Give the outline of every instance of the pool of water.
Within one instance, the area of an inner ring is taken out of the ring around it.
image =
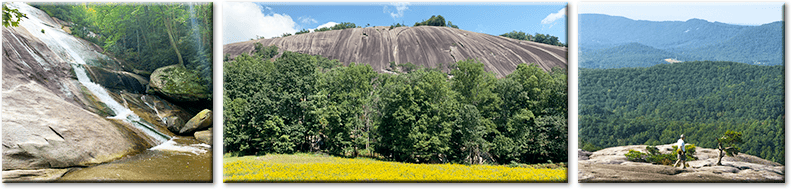
[[[115,161],[84,168],[75,168],[70,171],[60,178],[57,182],[212,182],[212,149],[208,145],[200,143],[192,137],[175,137],[170,140],[176,143],[161,149],[148,149],[136,154],[127,156]]]

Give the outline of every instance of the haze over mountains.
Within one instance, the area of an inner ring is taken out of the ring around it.
[[[681,61],[705,60],[716,61],[731,61],[759,65],[783,65],[783,22],[779,21],[756,26],[735,25],[698,19],[692,19],[685,21],[656,21],[634,20],[623,17],[600,14],[580,14],[579,21],[580,68],[603,68],[646,67],[666,63],[668,58]]]

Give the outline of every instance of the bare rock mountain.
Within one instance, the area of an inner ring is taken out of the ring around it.
[[[230,54],[232,58],[243,53],[252,53],[255,43],[261,43],[265,46],[276,45],[280,51],[289,51],[315,55],[321,55],[331,59],[337,59],[347,65],[352,62],[370,64],[375,71],[384,72],[388,68],[391,61],[397,64],[410,62],[418,66],[435,68],[442,64],[448,64],[467,59],[476,59],[485,64],[486,70],[493,72],[499,77],[503,77],[515,70],[517,65],[521,63],[535,63],[546,71],[550,70],[554,67],[567,68],[567,48],[528,41],[518,40],[446,27],[423,26],[415,27],[404,27],[392,28],[380,26],[376,27],[356,28],[302,34],[279,38],[254,40],[224,45],[224,54]]]
[[[578,177],[581,183],[592,182],[784,182],[784,165],[747,154],[739,154],[734,157],[725,156],[722,160],[722,165],[716,165],[718,150],[706,148],[697,147],[695,155],[699,160],[687,161],[689,167],[685,169],[676,167],[639,162],[633,162],[626,160],[625,154],[631,149],[646,153],[645,145],[631,145],[603,149],[595,152],[579,151],[579,172]],[[662,154],[672,152],[672,144],[656,146]]]

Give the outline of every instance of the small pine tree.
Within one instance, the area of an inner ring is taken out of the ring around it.
[[[724,136],[716,139],[718,143],[718,149],[719,151],[718,156],[718,160],[717,165],[722,165],[720,160],[724,157],[722,152],[725,151],[726,155],[733,157],[738,155],[740,148],[736,144],[744,143],[741,137],[742,133],[735,131],[727,130]]]

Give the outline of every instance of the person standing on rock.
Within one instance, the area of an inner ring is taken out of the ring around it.
[[[672,166],[676,167],[680,164],[679,163],[681,164],[683,170],[684,169],[686,168],[686,159],[685,152],[686,154],[685,145],[685,140],[684,142],[685,136],[682,134],[677,142],[677,145],[678,149],[676,150],[678,159],[674,165]]]

